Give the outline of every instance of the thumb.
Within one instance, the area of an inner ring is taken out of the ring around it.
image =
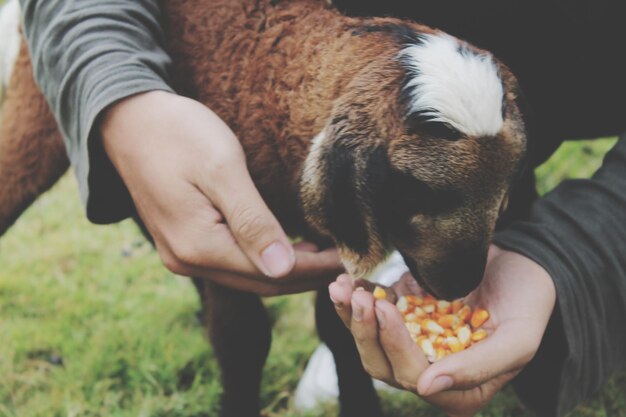
[[[513,373],[521,368],[531,360],[535,350],[530,344],[524,341],[524,331],[516,326],[510,326],[505,328],[500,328],[487,338],[465,350],[448,356],[430,366],[420,375],[417,388],[420,396],[431,396],[440,392],[450,390],[466,390],[477,387],[505,373]]]
[[[270,277],[281,277],[286,275],[293,269],[295,262],[295,254],[294,250],[281,226],[259,194],[246,169],[226,175],[227,179],[219,185],[218,195],[219,209],[225,218],[229,228],[238,244],[251,261],[266,275]]]

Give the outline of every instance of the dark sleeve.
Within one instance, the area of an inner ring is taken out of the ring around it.
[[[171,90],[167,83],[167,72],[170,60],[162,48],[161,12],[158,0],[20,0],[24,21],[25,32],[33,63],[36,80],[47,99],[60,127],[71,163],[78,179],[80,192],[90,220],[99,223],[114,222],[129,216],[133,207],[130,196],[102,148],[97,127],[98,117],[107,106],[123,98],[139,93],[154,90]]]
[[[544,267],[554,280],[557,292],[557,305],[538,354],[513,384],[522,397],[542,416],[562,415],[598,391],[611,375],[626,364],[626,136],[625,133],[605,158],[603,165],[591,179],[566,181],[534,204],[529,221],[516,223],[510,228],[497,234],[495,240],[498,245],[525,255]]]

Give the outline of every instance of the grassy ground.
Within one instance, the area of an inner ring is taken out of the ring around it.
[[[157,257],[129,221],[103,228],[87,224],[80,209],[74,179],[66,176],[53,190],[41,198],[0,242],[0,417],[65,417],[128,416],[211,417],[217,415],[217,400],[220,390],[215,362],[195,317],[198,302],[189,280],[171,275],[161,266]],[[291,405],[291,397],[308,357],[317,345],[312,319],[311,294],[270,299],[267,304],[275,320],[274,345],[265,371],[263,394],[264,414],[269,417],[298,417]],[[595,170],[612,141],[604,140],[593,143],[575,143],[564,146],[555,157],[539,169],[539,186],[543,193],[566,177],[587,176]],[[573,412],[572,417],[626,417],[626,374],[613,379],[592,401]],[[384,404],[389,416],[406,417],[442,415],[408,394],[384,396]],[[482,416],[528,416],[510,391],[498,396]],[[305,417],[333,416],[335,406],[327,405]]]

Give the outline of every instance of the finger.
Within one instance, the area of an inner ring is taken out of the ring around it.
[[[472,417],[489,404],[492,399],[518,372],[511,372],[500,375],[477,387],[466,390],[453,390],[443,391],[429,396],[423,397],[423,399],[446,412],[451,417]]]
[[[491,336],[463,351],[448,356],[430,366],[421,376],[418,382],[418,392],[423,396],[428,396],[446,390],[465,390],[480,386],[500,375],[518,370],[531,360],[536,348],[523,337],[527,325],[507,324],[500,326]]]
[[[242,291],[253,293],[263,297],[269,297],[290,294],[299,293],[312,290],[319,288],[320,283],[314,283],[310,280],[306,281],[299,281],[293,282],[287,281],[281,282],[277,282],[277,280],[266,278],[263,279],[253,278],[243,275],[234,274],[222,271],[213,271],[208,275],[211,281],[226,287]]]
[[[336,311],[346,327],[350,328],[352,317],[351,301],[353,292],[352,279],[346,274],[341,274],[334,282],[329,285],[329,295],[335,306]]]
[[[364,368],[372,377],[395,384],[392,369],[378,338],[378,325],[374,310],[374,298],[372,294],[364,290],[357,289],[352,295],[351,305],[352,309],[352,317],[350,328],[356,343]]]
[[[428,361],[414,340],[410,337],[403,320],[396,307],[392,304],[384,300],[378,300],[375,305],[376,316],[379,324],[379,333],[380,341],[387,359],[391,366],[395,380],[405,389],[413,392],[417,392],[417,382],[420,375],[429,365]]]
[[[270,277],[281,277],[287,275],[295,265],[295,253],[285,233],[277,220],[269,209],[256,188],[245,165],[245,159],[235,159],[223,166],[213,169],[213,177],[199,185],[223,215],[230,230],[236,241],[248,258],[265,274]]]
[[[221,222],[222,215],[211,205],[209,200],[192,185],[186,183],[178,184],[175,189],[180,201],[186,201],[186,205],[179,205],[177,213],[170,213],[168,207],[159,207],[158,216],[144,216],[145,208],[139,204],[140,213],[155,241],[156,247],[165,265],[173,272],[182,275],[204,277],[213,270],[220,270],[255,276],[262,274],[259,270],[249,259],[236,242],[227,225]]]
[[[340,274],[344,272],[344,269],[336,249],[331,248],[319,252],[305,251],[299,250],[295,252],[296,256],[296,262],[291,272],[286,277],[280,278],[280,280],[287,279],[308,279],[311,277],[326,275],[329,283]]]

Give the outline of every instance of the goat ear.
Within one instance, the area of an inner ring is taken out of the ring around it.
[[[385,240],[378,223],[377,207],[389,170],[389,164],[386,148],[377,139],[361,135],[344,133],[343,129],[335,129],[329,128],[314,138],[305,164],[300,184],[300,194],[303,211],[309,225],[320,233],[332,237],[339,250],[343,262],[349,272],[358,277],[363,277],[384,259],[387,252]]]
[[[322,209],[329,230],[339,245],[344,246],[360,255],[367,255],[370,244],[369,232],[373,229],[373,225],[368,224],[371,220],[371,206],[366,195],[370,186],[368,175],[363,175],[367,170],[367,164],[362,151],[357,147],[350,146],[351,138],[335,141],[327,154],[325,163],[326,179],[325,187],[326,193]]]

